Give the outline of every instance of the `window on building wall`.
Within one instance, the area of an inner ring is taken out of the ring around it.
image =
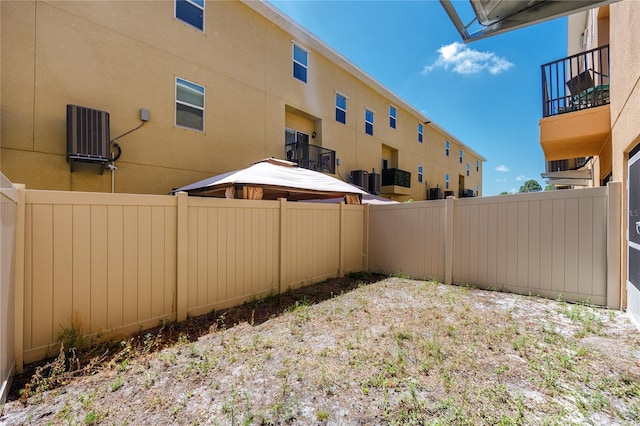
[[[446,174],[445,177],[445,189],[449,189],[449,174]]]
[[[176,78],[176,107],[175,120],[176,126],[178,126],[200,131],[204,130],[205,89],[204,87],[180,78]]]
[[[336,92],[336,121],[341,123],[346,124],[346,117],[347,101],[346,97]]]
[[[477,197],[479,194],[479,186],[480,185],[476,184],[476,190],[475,192]]]
[[[476,172],[479,172],[479,160],[476,160]]]
[[[204,0],[175,0],[175,17],[180,20],[204,32]]]
[[[418,142],[422,143],[423,141],[423,126],[420,122],[418,125]]]
[[[421,183],[423,182],[423,166],[424,165],[420,164],[418,166],[418,182]]]
[[[462,148],[459,152],[459,161],[461,165],[463,162],[463,151]]]
[[[293,43],[293,50],[292,54],[293,62],[293,76],[297,79],[307,84],[308,64],[308,52],[303,48],[297,44]]]
[[[470,165],[468,162],[466,165],[466,176],[470,176]]]
[[[395,129],[396,128],[397,112],[397,108],[391,105],[389,108],[390,126],[390,127]]]
[[[374,117],[374,113],[368,109],[365,109],[365,132],[370,135],[373,135]]]
[[[448,158],[450,154],[450,142],[448,141],[446,141],[445,146],[445,154]]]

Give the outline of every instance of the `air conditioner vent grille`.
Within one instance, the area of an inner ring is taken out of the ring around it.
[[[89,162],[105,164],[110,161],[110,126],[109,113],[107,112],[74,105],[67,105],[67,159],[70,163],[73,171],[73,161]]]

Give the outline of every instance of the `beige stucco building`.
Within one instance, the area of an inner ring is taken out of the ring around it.
[[[347,181],[372,179],[357,171],[381,174],[381,195],[400,200],[425,200],[430,188],[440,188],[440,198],[449,190],[453,196],[481,195],[483,157],[377,82],[267,2],[190,0],[153,2],[145,1],[112,2],[104,1],[1,1],[1,170],[10,180],[38,189],[165,194],[178,187],[215,175],[244,167],[265,157],[288,158]],[[105,168],[116,146],[107,143],[108,151],[99,162],[68,162],[67,104],[109,113],[109,140],[115,139],[121,150],[114,173]]]
[[[640,328],[640,223],[638,219],[640,208],[640,117],[640,39],[637,34],[640,17],[640,3],[630,0],[623,0],[592,10],[571,15],[568,21],[568,58],[560,59],[566,64],[572,61],[577,67],[561,68],[566,71],[572,69],[575,73],[559,80],[569,89],[566,93],[556,97],[550,84],[542,84],[547,89],[543,96],[545,115],[540,121],[540,140],[546,160],[554,162],[555,177],[568,186],[575,177],[587,186],[601,186],[610,181],[620,181],[623,187],[621,204],[616,211],[607,212],[610,216],[620,217],[622,238],[620,272],[623,278],[623,302]],[[571,80],[577,81],[579,75],[586,73],[589,84],[572,87]]]

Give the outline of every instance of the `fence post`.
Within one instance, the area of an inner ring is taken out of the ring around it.
[[[282,293],[282,290],[285,279],[285,261],[286,251],[288,248],[286,244],[286,237],[285,232],[287,228],[286,225],[286,208],[287,198],[280,198],[280,242],[279,253],[280,259],[279,266],[280,264],[279,273],[278,293]]]
[[[620,309],[621,303],[621,290],[622,286],[621,273],[621,255],[622,233],[621,225],[622,221],[622,209],[621,198],[622,186],[621,182],[609,182],[607,185],[607,210],[606,214],[607,228],[607,307],[610,309]]]
[[[344,209],[345,203],[341,202],[339,205],[339,257],[338,276],[343,278],[344,274],[344,263],[345,241],[345,227],[344,223],[345,221],[345,213]]]
[[[452,284],[453,267],[454,221],[454,197],[450,196],[446,198],[445,219],[445,284]]]
[[[364,205],[364,240],[363,244],[364,258],[364,262],[363,266],[365,272],[369,272],[369,246],[370,228],[369,223],[370,225],[370,204],[368,203]]]
[[[189,230],[188,221],[188,195],[185,191],[176,193],[177,203],[177,224],[176,228],[177,238],[176,290],[175,295],[176,298],[175,303],[176,310],[174,314],[178,322],[186,320],[188,307],[187,298],[188,270],[188,234]]]
[[[14,327],[14,350],[16,362],[16,369],[17,373],[22,373],[24,364],[24,277],[25,235],[26,205],[26,188],[24,184],[14,184],[18,191],[18,202],[16,208],[15,250],[15,259],[14,267],[15,271],[14,302],[15,300],[14,309],[15,320]]]

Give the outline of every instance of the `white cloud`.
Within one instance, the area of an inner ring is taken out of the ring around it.
[[[524,175],[520,175],[516,177],[516,181],[523,181],[527,179]]]
[[[502,164],[496,167],[495,166],[495,170],[499,172],[509,172],[510,170],[510,168],[505,165]]]
[[[494,53],[490,52],[483,52],[472,49],[460,42],[455,42],[438,49],[439,57],[434,63],[423,68],[422,74],[426,74],[435,69],[440,67],[446,70],[452,69],[456,73],[464,75],[478,74],[484,71],[496,75],[511,68],[514,65],[506,59],[498,56]]]

